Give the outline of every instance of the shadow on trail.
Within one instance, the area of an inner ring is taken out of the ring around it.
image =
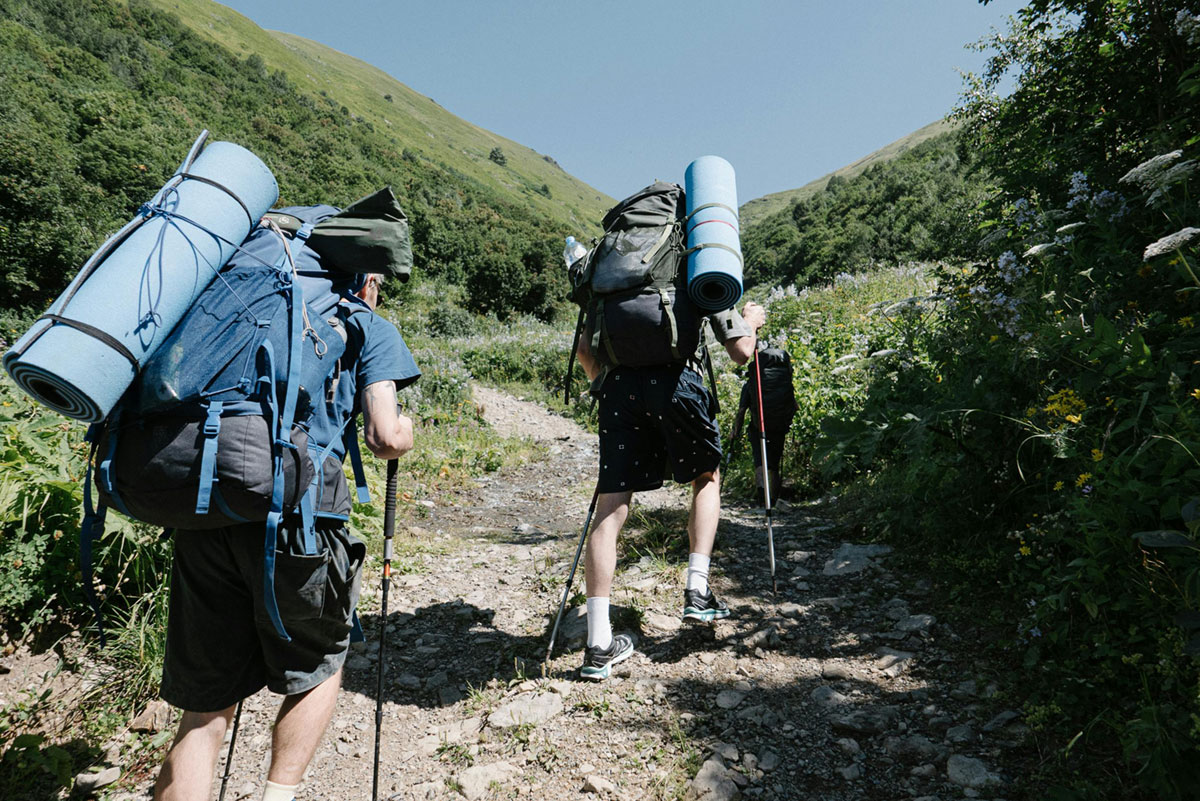
[[[460,701],[474,688],[482,687],[494,679],[506,682],[536,675],[547,640],[533,636],[516,636],[493,626],[496,610],[471,605],[459,599],[418,608],[413,612],[389,612],[384,655],[386,660],[384,701],[430,709],[451,706]],[[360,616],[367,642],[363,645],[352,647],[343,683],[344,690],[376,698],[378,683],[379,614]]]

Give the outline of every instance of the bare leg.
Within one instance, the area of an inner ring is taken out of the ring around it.
[[[216,766],[225,733],[234,713],[235,705],[226,709],[211,713],[183,712],[176,737],[160,770],[155,786],[154,801],[207,801],[210,795]]]
[[[272,759],[268,779],[278,784],[289,785],[298,785],[329,723],[337,700],[342,672],[338,672],[315,687],[303,693],[286,697],[282,703],[276,719],[272,741]]]
[[[703,474],[692,481],[693,493],[691,510],[688,523],[688,529],[690,552],[710,556],[713,549],[720,513],[720,484],[719,469],[712,472]]]
[[[587,597],[610,597],[616,564],[616,550],[617,536],[628,516],[632,492],[618,493],[602,493],[597,497],[596,520],[587,542],[585,555],[586,593]]]

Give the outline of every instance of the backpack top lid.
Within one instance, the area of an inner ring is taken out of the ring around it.
[[[378,273],[407,282],[411,274],[413,262],[408,220],[390,187],[385,187],[341,209],[330,205],[296,206],[272,209],[266,216],[287,232],[295,235],[305,223],[315,225],[305,244],[320,256],[323,267],[350,274]]]
[[[342,270],[355,273],[378,273],[406,282],[412,273],[413,261],[408,220],[390,187],[385,187],[351,204],[338,214],[318,223],[308,240],[307,245],[320,254],[324,260]]]
[[[620,202],[607,212],[602,221],[602,226],[605,231],[621,230],[642,226],[659,226],[684,215],[685,202],[684,191],[678,184],[657,181]]]

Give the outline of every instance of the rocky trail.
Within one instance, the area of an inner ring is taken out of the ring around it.
[[[850,542],[824,515],[825,505],[799,505],[774,515],[780,592],[772,599],[762,510],[726,503],[714,558],[713,586],[735,614],[713,626],[681,623],[687,493],[680,487],[637,495],[625,540],[638,546],[621,559],[613,600],[614,628],[634,633],[638,651],[601,684],[576,678],[585,632],[581,605],[567,613],[552,662],[542,665],[549,632],[590,498],[596,458],[596,437],[535,405],[480,387],[475,395],[490,423],[507,435],[531,437],[546,458],[485,479],[450,505],[436,504],[399,537],[418,547],[398,563],[389,597],[380,799],[511,798],[560,799],[934,799],[1019,797],[1016,780],[1029,756],[1021,718],[997,700],[985,666],[975,663],[957,634],[928,606],[929,582],[892,571],[888,547]],[[302,799],[370,799],[379,619],[379,572],[365,575],[360,610],[369,641],[351,650],[338,710],[301,789]],[[226,799],[258,799],[278,700],[264,692],[246,701]],[[117,792],[115,799],[148,798],[151,776],[137,793]],[[677,532],[665,546],[653,532]]]

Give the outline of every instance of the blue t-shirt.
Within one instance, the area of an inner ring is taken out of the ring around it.
[[[393,324],[361,304],[356,304],[354,313],[340,315],[347,327],[346,349],[340,361],[341,370],[336,379],[332,403],[323,403],[325,414],[316,413],[309,427],[310,450],[319,473],[318,490],[315,508],[319,515],[344,519],[349,514],[350,500],[341,466],[347,452],[342,433],[350,428],[350,421],[361,413],[360,390],[371,384],[391,380],[399,390],[420,378],[420,372],[402,336]],[[317,464],[319,453],[327,453],[323,464]]]

